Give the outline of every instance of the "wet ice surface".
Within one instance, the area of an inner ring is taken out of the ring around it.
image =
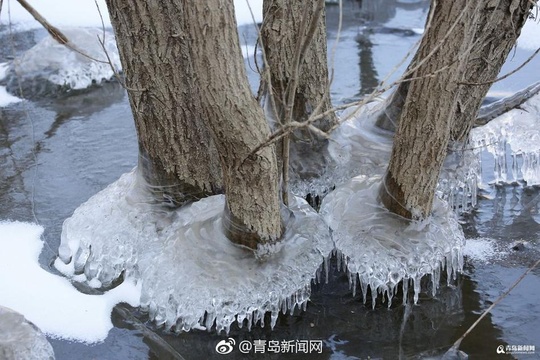
[[[295,307],[305,307],[310,294],[312,280],[324,278],[320,273],[333,248],[328,227],[317,213],[302,199],[294,198],[290,207],[292,214],[287,223],[287,229],[279,248],[268,257],[260,260],[251,252],[233,245],[222,233],[221,217],[224,207],[224,197],[220,195],[206,198],[173,212],[161,209],[150,203],[136,171],[125,175],[82,205],[64,223],[56,268],[76,281],[85,281],[92,287],[108,287],[121,276],[142,283],[141,307],[157,325],[178,332],[194,329],[213,329],[228,332],[232,323],[238,321],[239,326],[264,325],[265,312],[271,313],[271,327],[275,325],[279,312],[294,311]]]

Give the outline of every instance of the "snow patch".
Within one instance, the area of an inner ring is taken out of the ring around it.
[[[507,251],[501,249],[497,246],[497,242],[493,239],[487,238],[476,238],[474,239],[467,239],[463,252],[465,256],[471,260],[484,263],[488,263],[492,260],[499,259],[505,255],[507,255]]]
[[[96,5],[94,0],[61,0],[49,1],[27,0],[48,22],[57,27],[73,26],[88,27],[102,27],[102,22],[99,13],[100,10],[106,28],[112,28],[105,0],[98,0],[97,3],[99,7],[99,12]],[[42,27],[17,1],[6,1],[1,12],[0,21],[3,24],[7,24],[11,19],[11,22],[17,24],[17,30],[21,31],[29,29],[41,28]],[[254,23],[248,5],[250,6],[257,23],[262,22],[262,0],[234,0],[235,12],[238,26]]]
[[[22,314],[49,336],[90,343],[103,341],[113,326],[110,317],[112,309],[117,303],[125,302],[138,307],[140,295],[140,284],[136,284],[131,280],[127,280],[117,287],[102,295],[96,296],[83,294],[77,291],[68,280],[45,271],[37,261],[44,244],[40,238],[44,229],[40,225],[18,222],[0,222],[0,288],[2,292],[0,299],[0,305],[10,308]]]
[[[7,92],[5,87],[4,86],[0,86],[0,107],[4,107],[10,104],[15,103],[22,101],[23,100],[19,98],[12,95]]]

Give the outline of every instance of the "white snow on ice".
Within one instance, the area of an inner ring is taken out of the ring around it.
[[[113,327],[110,316],[112,309],[117,303],[126,302],[133,306],[138,306],[140,297],[140,286],[128,281],[102,295],[88,295],[81,293],[74,288],[67,279],[50,273],[43,269],[37,261],[44,244],[40,237],[44,230],[40,225],[18,222],[0,222],[0,305],[10,308],[22,314],[49,336],[90,343],[102,341],[106,338],[109,330]]]
[[[497,256],[496,246],[496,242],[492,239],[482,238],[476,239],[467,239],[464,249],[464,255],[470,259],[481,262],[487,262]]]

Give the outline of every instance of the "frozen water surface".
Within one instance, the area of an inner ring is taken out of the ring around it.
[[[150,202],[143,193],[137,171],[127,174],[79,207],[63,224],[62,241],[55,267],[79,281],[87,281],[92,287],[109,286],[118,278],[136,279],[142,283],[141,306],[158,325],[178,332],[193,329],[212,329],[215,323],[217,331],[228,331],[233,322],[250,327],[259,322],[263,325],[265,312],[271,312],[271,326],[274,326],[279,312],[293,311],[295,307],[305,306],[310,294],[312,280],[321,277],[321,268],[333,249],[328,227],[303,199],[294,198],[284,240],[277,252],[260,261],[253,253],[231,244],[221,231],[221,218],[224,207],[224,195],[209,197],[175,211],[161,210]]]
[[[465,243],[463,232],[452,209],[442,200],[435,199],[432,216],[422,222],[410,222],[390,212],[381,206],[377,198],[382,176],[359,176],[329,194],[323,201],[321,213],[331,228],[341,266],[349,273],[349,281],[354,294],[358,284],[366,301],[368,287],[370,288],[374,306],[378,295],[382,293],[388,298],[390,306],[393,296],[398,290],[397,286],[402,280],[404,294],[408,293],[409,282],[412,282],[415,302],[419,299],[421,277],[431,275],[433,293],[439,285],[441,268],[446,267],[448,281],[454,279],[463,266],[463,247]]]

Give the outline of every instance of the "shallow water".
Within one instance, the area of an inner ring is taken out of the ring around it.
[[[310,353],[310,359],[416,358],[444,353],[497,297],[505,291],[540,254],[540,192],[535,188],[507,185],[489,187],[480,194],[477,210],[463,218],[465,233],[469,239],[487,238],[497,245],[496,256],[489,258],[479,256],[466,259],[465,272],[454,285],[442,287],[435,297],[423,294],[417,306],[404,306],[398,298],[389,310],[386,304],[377,304],[373,310],[369,295],[365,305],[360,296],[353,297],[349,288],[347,275],[336,271],[334,262],[328,284],[316,284],[306,311],[280,317],[274,330],[257,328],[251,332],[233,328],[229,336],[197,331],[175,335],[155,331],[186,359],[225,358],[214,350],[219,341],[232,336],[238,345],[241,340],[302,340],[323,341],[322,354]],[[124,91],[114,84],[108,84],[101,88],[61,99],[19,103],[0,111],[0,219],[37,221],[45,227],[44,239],[48,245],[40,257],[42,266],[52,272],[57,272],[50,265],[58,249],[62,222],[82,203],[136,165],[137,145],[133,122]],[[336,51],[337,65],[332,93],[335,103],[360,97],[395,65],[396,53],[403,53],[418,39],[418,35],[375,32],[369,35],[370,44],[355,41],[361,24],[400,28],[404,24],[411,28],[422,27],[427,2],[408,4],[392,1],[381,1],[381,6],[370,12],[355,2],[348,2],[342,39]],[[516,355],[517,358],[540,358],[540,336],[536,330],[540,325],[540,270],[536,269],[465,338],[461,347],[473,359],[512,358],[495,352],[498,345],[537,345],[534,355]],[[112,317],[116,326],[103,343],[89,346],[50,338],[58,359],[167,359],[170,353],[115,312]],[[510,81],[498,84],[496,91],[512,92],[536,80],[526,69]],[[232,359],[306,358],[301,354],[242,354],[236,350],[226,357]],[[328,10],[330,48],[337,21],[335,7]],[[512,62],[518,63],[529,55],[518,50]],[[537,58],[531,66],[540,65]],[[257,83],[253,73],[250,82]]]

